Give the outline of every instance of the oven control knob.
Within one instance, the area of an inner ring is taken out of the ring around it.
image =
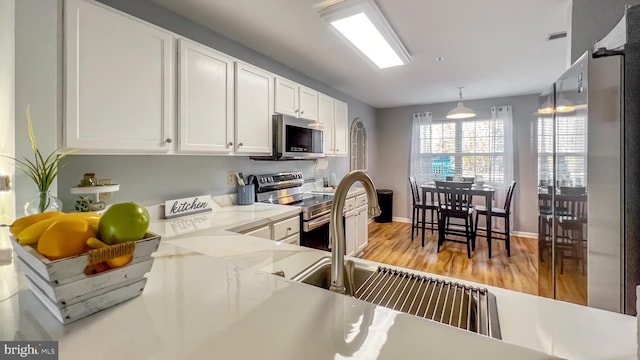
[[[273,177],[268,177],[268,181],[271,182],[273,182]]]

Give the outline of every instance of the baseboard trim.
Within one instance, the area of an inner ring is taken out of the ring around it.
[[[521,237],[536,239],[538,238],[538,234],[537,233],[525,232],[517,231],[513,231],[512,230],[511,235]]]
[[[392,217],[392,221],[394,222],[411,223],[411,219],[402,217]]]

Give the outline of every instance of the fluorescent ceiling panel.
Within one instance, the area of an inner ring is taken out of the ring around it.
[[[375,64],[381,69],[395,66],[404,65],[404,63],[396,53],[378,30],[364,13],[360,13],[343,19],[330,22],[334,27]]]
[[[328,7],[320,12],[320,16],[326,21],[338,32],[378,67],[382,69],[406,64],[411,60],[408,52],[391,27],[373,0],[347,0]]]

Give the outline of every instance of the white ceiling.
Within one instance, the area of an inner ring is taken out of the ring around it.
[[[458,97],[456,87],[464,85],[463,98],[467,100],[526,94],[538,93],[548,86],[561,74],[568,64],[569,38],[547,41],[547,34],[569,30],[570,0],[375,0],[411,54],[413,60],[408,65],[380,70],[365,60],[351,47],[334,33],[316,12],[331,0],[150,0],[188,18],[317,80],[377,108],[455,101]],[[436,57],[444,57],[444,61],[435,61]]]

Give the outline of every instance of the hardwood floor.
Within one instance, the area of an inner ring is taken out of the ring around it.
[[[369,226],[369,242],[360,255],[364,259],[480,283],[535,295],[539,295],[538,284],[538,249],[536,239],[512,236],[511,243],[511,257],[507,257],[504,241],[492,241],[492,258],[488,259],[487,239],[479,237],[471,259],[467,258],[466,245],[461,243],[447,242],[441,247],[440,253],[437,252],[437,231],[432,235],[430,231],[426,231],[425,248],[421,246],[420,235],[411,241],[410,224],[397,222],[387,223],[379,223],[371,222]],[[580,304],[586,304],[586,289],[575,285],[584,283],[580,281],[572,281],[570,272],[566,271],[558,282],[558,292],[565,300]]]

